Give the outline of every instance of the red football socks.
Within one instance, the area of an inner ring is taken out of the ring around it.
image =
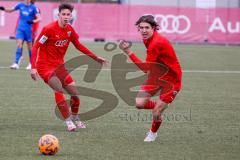
[[[150,100],[144,105],[144,109],[154,109],[155,105],[156,105],[156,101]]]
[[[159,128],[162,122],[162,118],[158,118],[160,119],[154,120],[152,122],[152,126],[151,131],[155,133]],[[155,105],[156,105],[156,101],[152,100],[150,100],[144,105],[144,109],[154,109]]]
[[[64,93],[59,92],[55,92],[55,100],[57,104],[59,110],[63,118],[65,119],[69,118],[70,114],[68,105],[63,94]]]
[[[152,122],[152,126],[151,130],[153,133],[157,132],[157,131],[159,128],[162,122],[162,121],[161,117],[159,120],[153,120]]]
[[[77,115],[79,110],[80,102],[80,100],[78,96],[71,96],[70,104],[72,113],[73,115]]]

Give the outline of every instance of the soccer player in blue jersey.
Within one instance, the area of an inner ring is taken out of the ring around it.
[[[23,43],[26,40],[29,53],[29,65],[27,68],[31,69],[31,64],[30,59],[31,61],[32,39],[32,24],[35,23],[39,22],[41,18],[37,8],[36,7],[32,2],[31,4],[31,0],[25,0],[25,2],[20,2],[14,7],[10,8],[6,8],[2,6],[0,6],[0,10],[4,10],[6,12],[10,13],[14,11],[19,10],[19,20],[16,32],[17,45],[15,62],[9,67],[12,69],[19,69],[19,63],[22,55],[22,51]]]

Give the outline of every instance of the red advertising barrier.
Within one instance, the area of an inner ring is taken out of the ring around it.
[[[231,9],[229,8],[213,9],[179,8],[151,6],[141,6],[105,4],[74,4],[75,10],[73,13],[74,20],[73,24],[79,34],[81,39],[95,39],[97,38],[109,40],[113,40],[126,39],[134,41],[140,41],[141,39],[134,24],[141,15],[148,14],[153,14],[160,26],[159,32],[172,41],[176,42],[191,43],[203,43],[208,42],[208,43],[231,44],[240,44],[240,9]],[[17,19],[18,13],[5,13],[0,11],[0,37],[8,37],[14,34],[15,23]],[[36,3],[42,12],[42,20],[40,28],[57,18],[57,9],[58,3]],[[1,2],[1,5],[8,7],[13,6],[18,2]]]

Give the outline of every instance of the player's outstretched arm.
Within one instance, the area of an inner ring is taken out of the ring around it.
[[[97,55],[92,52],[82,44],[81,44],[77,38],[72,41],[75,47],[80,51],[88,56],[92,58],[103,65],[107,65],[109,62],[104,58],[96,56]]]
[[[38,74],[36,68],[36,61],[38,53],[39,45],[38,43],[40,42],[36,42],[36,44],[35,42],[32,49],[31,64],[31,68],[32,66],[31,71],[31,77],[35,82],[37,80],[38,76]]]
[[[36,68],[36,61],[38,56],[39,48],[47,41],[49,36],[48,33],[51,33],[51,31],[46,29],[47,28],[43,28],[37,39],[34,43],[32,49],[31,64],[31,76],[33,80],[37,80],[38,74]]]
[[[2,6],[0,6],[0,10],[10,13],[16,10],[14,9],[16,8],[6,8]]]
[[[3,10],[4,12],[5,8],[6,7],[1,6],[0,5],[0,10]]]
[[[119,44],[119,48],[126,54],[130,57],[130,58],[143,72],[147,73],[148,69],[147,65],[145,65],[147,64],[143,62],[134,54],[135,53],[131,51],[131,44],[128,42],[124,40],[121,40]]]

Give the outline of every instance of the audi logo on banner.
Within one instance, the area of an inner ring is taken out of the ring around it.
[[[187,33],[190,30],[191,26],[191,22],[189,18],[187,16],[183,15],[173,15],[169,14],[169,15],[156,14],[155,16],[155,20],[158,22],[159,26],[159,32],[164,33],[173,34],[171,33],[183,34]]]

